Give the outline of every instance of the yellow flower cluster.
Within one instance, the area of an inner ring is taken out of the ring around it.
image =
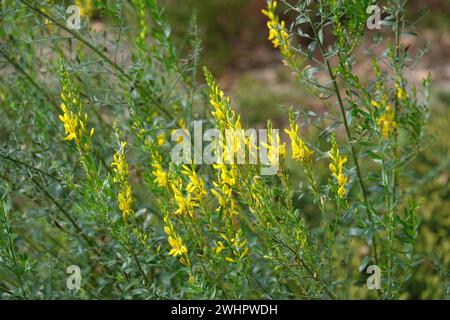
[[[113,156],[113,161],[111,165],[113,169],[114,175],[113,181],[117,184],[120,190],[118,194],[118,198],[119,208],[122,213],[123,219],[126,221],[128,217],[134,214],[132,207],[132,193],[131,186],[128,181],[128,174],[129,176],[128,165],[125,156],[125,152],[126,142],[120,142],[120,147]]]
[[[384,106],[388,105],[387,96],[385,95],[383,95],[380,103],[375,100],[372,100],[372,104],[375,108],[380,109],[384,109]]]
[[[344,175],[343,170],[344,166],[347,161],[347,156],[342,156],[338,147],[335,136],[332,136],[332,147],[328,154],[332,161],[329,165],[329,169],[336,180],[338,185],[338,189],[337,193],[340,198],[344,198],[346,193],[346,186],[349,178]]]
[[[162,132],[158,134],[157,137],[157,144],[160,146],[165,144],[166,140],[165,141],[165,136],[164,132]]]
[[[196,199],[200,202],[204,199],[207,194],[204,181],[199,177],[194,169],[189,167],[185,165],[183,165],[183,169],[181,172],[188,177],[189,181],[188,185],[186,186],[186,190],[190,193],[194,194]]]
[[[251,207],[249,208],[251,212],[256,213],[254,212],[263,213],[260,211],[262,204],[262,199],[261,197],[262,191],[265,186],[260,176],[254,176],[251,185],[251,190],[250,195],[253,202],[253,206],[249,206]]]
[[[157,183],[158,186],[162,188],[166,188],[168,185],[168,173],[165,171],[163,169],[160,163],[155,163],[151,165],[154,170],[152,172],[155,178],[154,182]]]
[[[205,75],[208,86],[210,90],[210,102],[213,108],[212,114],[219,130],[232,129],[241,129],[240,119],[231,108],[231,101],[229,97],[226,97],[220,87],[215,81],[211,73],[205,68],[204,69]]]
[[[185,123],[184,119],[180,119],[176,121],[176,123],[179,129],[183,129],[181,130],[184,131],[185,134],[183,135],[179,135],[175,142],[176,144],[180,144],[183,142],[184,138],[184,136],[189,136],[189,133]],[[171,135],[173,135],[175,133],[177,129],[172,129],[171,131]],[[160,141],[158,135],[158,142]]]
[[[238,233],[235,237],[230,239],[226,235],[222,234],[221,235],[222,238],[228,243],[230,248],[231,248],[231,252],[233,255],[233,257],[227,256],[226,255],[225,260],[231,263],[236,263],[243,258],[248,254],[248,247],[246,247],[247,241],[248,240],[241,240],[240,237],[240,232],[238,232]],[[218,245],[215,249],[216,254],[220,254],[222,250],[226,249],[225,248],[225,247],[221,241],[218,241]]]
[[[236,263],[243,258],[248,254],[248,246],[246,248],[247,240],[240,240],[240,234],[238,233],[235,237],[230,239],[224,234],[220,235],[223,240],[228,243],[231,250],[232,256],[226,256],[225,259],[228,262],[232,263]],[[214,248],[214,252],[219,256],[226,247],[222,241],[217,241],[217,246]]]
[[[217,245],[214,250],[216,254],[220,254],[225,248],[224,244],[220,241],[217,241]]]
[[[61,96],[62,102],[60,107],[63,112],[59,117],[64,126],[65,133],[66,135],[64,139],[70,141],[74,140],[80,151],[88,151],[90,146],[90,141],[94,134],[94,128],[91,128],[89,135],[87,132],[87,125],[88,115],[82,111],[82,105],[78,92],[62,62],[61,65],[61,75],[62,89]]]
[[[125,152],[126,142],[122,141],[119,148],[113,156],[113,161],[112,165],[114,173],[115,173],[114,182],[118,182],[120,183],[125,180],[127,180],[128,174],[128,165],[125,158]]]
[[[184,164],[182,167],[181,173],[186,176],[189,181],[185,189],[184,186],[182,177],[178,175],[175,171],[171,170],[167,172],[162,168],[161,161],[162,160],[161,156],[155,148],[152,153],[152,158],[153,164],[151,165],[153,169],[152,173],[155,177],[154,181],[160,188],[166,188],[170,192],[177,207],[173,214],[178,215],[188,215],[192,218],[194,217],[195,209],[204,199],[207,194],[204,181],[197,175],[194,168],[190,168]]]
[[[404,100],[408,98],[407,92],[397,83],[395,83],[395,85],[397,97],[400,100]]]
[[[155,179],[153,180],[157,185],[158,187],[163,188],[169,189],[170,185],[170,172],[163,169],[162,164],[162,156],[157,148],[156,144],[161,145],[157,138],[156,143],[151,140],[146,140],[146,144],[151,150],[151,162],[152,162],[151,166],[153,170],[151,172]]]
[[[64,102],[62,103],[61,104],[61,108],[64,113],[63,115],[59,115],[59,119],[63,122],[66,135],[68,135],[63,139],[66,140],[70,140],[68,141],[75,139],[77,146],[80,142],[80,138],[79,140],[77,136],[78,126],[78,117],[72,112],[68,110]],[[60,94],[63,99],[65,98],[64,94]]]
[[[384,114],[378,119],[377,123],[380,128],[384,138],[388,138],[392,132],[393,132],[398,128],[398,124],[395,120],[395,114],[392,110],[392,109],[391,105],[388,105],[385,110]]]
[[[223,212],[230,217],[232,217],[238,214],[233,196],[232,187],[236,184],[237,178],[237,169],[235,165],[228,166],[222,163],[218,164],[215,164],[214,167],[218,172],[218,182],[214,181],[213,184],[216,189],[211,189],[212,194],[217,198],[219,205],[216,210],[218,212],[222,211]]]
[[[171,167],[166,172],[162,166],[162,157],[157,148],[158,141],[149,143],[149,147],[151,148],[152,172],[155,178],[154,181],[158,186],[167,190],[170,194],[176,207],[173,214],[181,218],[185,215],[194,218],[195,208],[199,206],[199,201],[202,201],[206,195],[206,191],[203,180],[196,174],[195,170],[183,165],[182,174],[187,175],[190,182],[184,190],[183,179]],[[165,232],[168,236],[168,242],[171,248],[168,254],[175,257],[179,257],[179,261],[186,266],[190,266],[190,262],[187,247],[183,244],[183,240],[176,232],[173,224],[169,219],[169,215],[165,215],[164,220],[165,225],[164,228]]]
[[[178,207],[174,214],[177,215],[182,215],[186,214],[193,218],[194,214],[195,207],[198,207],[198,204],[190,192],[187,192],[186,197],[183,193],[183,184],[181,179],[173,179],[171,186],[172,191],[174,200]]]
[[[280,135],[278,134],[274,137],[272,126],[272,124],[270,120],[268,120],[267,125],[268,138],[267,143],[262,142],[261,145],[265,148],[267,149],[267,156],[269,161],[269,165],[276,165],[278,161],[286,156],[286,145],[285,143],[281,144]]]
[[[148,32],[148,24],[146,19],[145,10],[145,2],[141,0],[137,0],[136,2],[136,6],[137,16],[139,24],[139,29],[140,31],[138,41],[143,45],[145,44],[145,40]]]
[[[281,54],[284,58],[288,60],[292,59],[293,54],[290,50],[289,34],[286,28],[284,20],[280,22],[279,17],[275,13],[277,5],[277,1],[268,0],[267,3],[267,10],[262,10],[263,14],[268,17],[267,26],[269,30],[269,34],[268,38],[273,44],[275,48],[279,48]]]
[[[309,148],[299,136],[299,129],[298,124],[295,123],[293,116],[290,116],[290,130],[286,129],[285,130],[289,137],[291,141],[292,157],[293,159],[298,161],[305,166],[309,166],[312,161],[312,156],[314,152]]]
[[[237,167],[235,166],[228,166],[223,163],[218,163],[220,164],[214,164],[213,167],[219,171],[219,180],[223,183],[231,187],[235,185],[236,184],[237,174]]]
[[[76,0],[75,3],[80,9],[80,15],[83,16],[88,16],[88,17],[92,16],[95,10],[95,5],[93,0]]]
[[[180,236],[176,233],[173,225],[167,216],[164,217],[165,226],[164,231],[168,236],[168,240],[170,247],[171,245],[171,249],[168,254],[175,257],[179,257],[180,262],[185,265],[190,266],[190,262],[188,254],[188,248],[184,245],[182,240]]]
[[[233,257],[225,256],[225,260],[232,263],[237,263],[247,254],[248,250],[246,247],[246,240],[241,240],[241,230],[239,226],[235,224],[233,217],[238,215],[237,205],[233,195],[233,187],[237,185],[238,181],[238,167],[234,164],[227,165],[222,160],[212,166],[216,169],[218,174],[217,181],[212,181],[215,189],[211,189],[211,193],[217,198],[218,203],[217,212],[223,213],[223,217],[228,217],[226,224],[227,236],[221,233],[221,237],[225,240],[227,246],[233,254]],[[207,84],[210,90],[210,101],[213,108],[212,114],[216,123],[216,127],[223,136],[226,129],[241,129],[240,119],[231,108],[230,102],[230,98],[226,97],[214,79],[211,73],[205,68],[204,71]],[[224,158],[226,160],[226,154],[232,149],[236,152],[249,143],[249,139],[247,137],[242,144],[242,140],[234,139],[233,144],[227,148],[223,144],[223,139],[218,141],[225,153]],[[220,254],[227,247],[220,240],[215,250],[216,254]]]
[[[134,212],[131,208],[132,198],[131,190],[131,186],[127,185],[123,190],[119,192],[118,196],[119,208],[121,211],[124,218],[124,220],[126,220],[128,216],[132,215]]]
[[[205,68],[204,70],[207,83],[210,90],[210,101],[213,108],[212,114],[214,118],[217,128],[223,135],[226,129],[241,129],[240,119],[231,108],[230,103],[230,98],[225,96],[223,92],[215,81],[211,73]],[[237,169],[236,165],[225,165],[222,160],[213,166],[218,172],[218,181],[213,183],[216,189],[212,189],[211,191],[218,201],[219,205],[217,209],[218,212],[222,211],[230,217],[237,215],[236,205],[233,198],[232,189],[237,180]],[[234,144],[230,147],[237,151],[246,145],[240,145],[240,144],[238,139],[234,139]],[[222,138],[220,142],[225,154],[232,151],[227,149]]]
[[[388,101],[387,97],[384,95],[381,100],[381,104],[376,101],[372,101],[372,105],[379,109],[383,111],[382,115],[378,118],[377,123],[381,131],[384,138],[387,138],[398,128],[398,124],[395,120],[395,114],[392,109],[392,105]],[[403,93],[397,94],[403,97]],[[399,88],[402,90],[404,89]]]
[[[236,154],[249,143],[248,137],[244,137],[244,141],[234,134],[230,143],[226,145],[224,135],[226,130],[241,130],[240,116],[236,115],[230,104],[231,102],[229,97],[227,97],[216,82],[211,73],[205,68],[204,70],[207,83],[210,90],[210,102],[213,108],[212,114],[214,118],[217,128],[222,136],[217,143],[220,144],[219,146],[223,153],[223,159],[219,159],[219,161],[226,159],[230,159],[235,154]],[[227,166],[216,166],[215,168],[219,170],[225,169]]]

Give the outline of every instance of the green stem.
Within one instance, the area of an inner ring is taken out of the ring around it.
[[[10,228],[8,222],[6,212],[2,204],[1,206],[1,210],[3,214],[5,225],[5,227],[8,239],[11,254],[15,268],[15,273],[19,281],[19,282],[23,296],[26,300],[27,296],[24,289],[22,278],[20,274],[19,267],[17,262],[16,255],[13,242],[11,236]]]
[[[397,60],[400,56],[400,17],[401,9],[400,5],[398,1],[396,1],[396,11],[395,34],[395,62],[394,60],[396,77],[400,72],[400,65]],[[395,202],[397,192],[398,178],[398,172],[394,166],[393,173],[393,201]],[[399,131],[395,130],[394,137],[394,147],[393,149],[395,161],[398,159],[398,132]],[[394,121],[398,122],[397,121],[398,115],[398,107],[399,103],[397,95],[395,95],[394,108]]]
[[[41,87],[34,80],[21,66],[10,57],[2,50],[0,50],[0,54],[18,71],[30,82],[32,86],[36,88],[51,104],[55,109],[59,111],[58,105],[54,99]]]
[[[327,67],[327,70],[331,79],[337,97],[338,103],[343,121],[348,142],[351,150],[352,158],[356,168],[357,176],[359,183],[364,203],[365,203],[367,211],[367,215],[372,229],[374,224],[372,213],[368,200],[366,190],[362,176],[360,167],[356,152],[353,144],[352,137],[349,127],[344,105],[337,82],[336,76],[333,71],[331,67],[330,63],[327,57],[322,43],[315,27],[309,15],[308,14],[308,19],[314,33],[315,38],[317,42],[321,53]],[[378,264],[378,259],[376,237],[374,233],[372,241],[372,246],[375,264]]]
[[[6,160],[10,161],[21,166],[23,166],[27,168],[37,172],[50,178],[58,182],[60,181],[54,176],[49,173],[42,170],[34,167],[17,159],[11,157],[7,155],[4,155],[0,153],[0,157],[1,157]]]
[[[301,258],[297,252],[288,245],[282,241],[280,240],[274,239],[274,241],[275,241],[282,244],[283,245],[294,255],[294,259],[302,265],[303,267],[310,275],[325,291],[331,299],[336,300],[337,298],[334,294],[327,286],[309,267],[305,261]]]
[[[18,0],[29,8],[54,23],[55,25],[64,30],[85,45],[99,56],[109,65],[114,69],[119,72],[120,76],[131,82],[135,82],[136,89],[144,93],[146,93],[145,87],[144,87],[134,79],[131,75],[127,74],[123,68],[113,61],[106,55],[92,44],[76,32],[72,30],[49,15],[25,0]],[[151,100],[154,105],[170,119],[174,119],[173,115],[163,108],[160,103],[153,98],[151,94],[145,95]]]

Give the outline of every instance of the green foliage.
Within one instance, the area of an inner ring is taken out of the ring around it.
[[[408,30],[403,1],[386,1],[383,24],[389,28],[370,39],[366,35],[367,6],[374,1],[346,1],[342,0],[282,2],[294,21],[289,29],[273,15],[281,40],[282,53],[301,86],[306,86],[328,110],[318,115],[311,111],[283,113],[289,127],[292,160],[286,159],[284,142],[280,146],[280,168],[275,176],[260,176],[261,163],[181,166],[171,161],[171,151],[180,141],[169,141],[173,129],[192,130],[195,120],[222,133],[241,127],[241,119],[211,73],[205,69],[206,90],[198,74],[201,42],[195,14],[191,18],[184,38],[174,35],[164,10],[155,0],[109,1],[81,1],[87,9],[83,14],[81,31],[66,26],[64,2],[4,1],[0,51],[2,73],[0,91],[0,297],[8,299],[83,299],[250,298],[254,299],[423,298],[449,298],[448,265],[448,214],[441,219],[433,215],[448,208],[447,168],[448,146],[442,138],[433,141],[427,132],[431,79],[424,79],[423,88],[410,88],[404,70],[419,60],[400,44],[400,36]],[[273,100],[257,86],[245,101],[246,86],[237,90],[238,99],[265,110],[279,105],[286,97],[304,96],[290,93]],[[382,290],[372,292],[365,287],[366,267],[376,263],[382,270]],[[357,47],[368,47],[367,59],[373,59],[371,72],[362,77],[355,71]],[[82,288],[77,292],[66,288],[66,268],[78,264],[82,271]],[[273,122],[260,114],[256,121],[267,123],[269,153],[278,143]],[[441,119],[431,133],[440,136],[448,123]],[[439,155],[425,147],[431,140]],[[199,17],[215,18],[204,12]]]

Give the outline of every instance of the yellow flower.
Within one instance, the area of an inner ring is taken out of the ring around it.
[[[240,241],[238,238],[233,238],[232,240],[231,238],[231,243],[238,249],[240,249],[244,247],[247,242],[247,240]]]
[[[231,263],[237,263],[237,261],[236,260],[229,257],[226,257],[226,261],[230,262]]]
[[[345,184],[344,184],[340,186],[338,190],[338,194],[340,198],[343,198],[344,197],[346,193],[346,189]]]
[[[93,127],[88,135],[86,126],[87,126],[88,115],[82,112],[82,106],[77,89],[63,63],[62,61],[60,64],[60,74],[62,85],[62,91],[60,95],[62,102],[59,106],[64,113],[58,117],[63,123],[66,135],[64,139],[69,141],[74,140],[80,151],[85,151],[89,150],[90,144],[90,139],[94,136],[94,131]]]
[[[125,152],[126,142],[120,142],[120,147],[113,156],[113,161],[111,165],[113,169],[114,175],[113,180],[118,186],[120,190],[118,196],[119,208],[125,221],[126,221],[128,217],[134,214],[134,212],[131,208],[132,198],[132,190],[130,185],[127,180],[129,174],[128,169],[128,165],[125,156]]]
[[[80,15],[83,16],[92,16],[92,15],[94,12],[95,8],[94,1],[92,0],[76,0],[75,3],[80,9]]]
[[[238,231],[238,232],[235,237],[230,240],[231,244],[232,251],[235,258],[227,257],[226,256],[226,261],[236,263],[243,258],[248,254],[248,248],[246,247],[247,241],[248,240],[240,240],[240,235],[241,231]],[[223,236],[225,240],[227,238]]]
[[[218,206],[215,211],[219,212],[223,209],[223,212],[230,217],[239,214],[236,210],[236,205],[232,193],[232,189],[226,184],[220,184],[216,182],[212,182],[217,189],[211,189],[211,193],[217,198],[218,202]]]
[[[331,143],[332,147],[328,154],[333,162],[329,166],[330,171],[336,180],[338,184],[338,191],[337,191],[339,198],[344,198],[346,191],[346,185],[349,179],[344,175],[343,170],[344,166],[347,161],[347,156],[342,156],[338,147],[335,136],[333,135]]]
[[[125,155],[124,155],[126,144],[126,142],[122,142],[121,141],[119,150],[113,155],[113,161],[111,165],[115,174],[114,182],[126,180],[128,176],[128,165],[125,159]]]
[[[226,97],[224,93],[216,82],[211,73],[204,67],[204,70],[206,81],[210,90],[210,102],[213,108],[212,114],[214,118],[217,128],[223,136],[227,129],[241,129],[240,119],[231,108],[230,103],[230,98]],[[235,185],[237,180],[237,172],[236,167],[232,165],[228,166],[222,162],[212,165],[218,171],[218,181],[213,183],[217,190],[211,189],[212,194],[217,198],[219,205],[215,210],[220,212],[222,210],[231,217],[236,213],[234,200],[232,196],[232,191],[231,187]],[[232,151],[231,148],[235,150],[241,146],[234,138],[234,142],[232,146],[224,146],[223,141],[219,141],[222,145],[222,149],[224,153],[224,160],[227,154]]]
[[[224,163],[220,163],[218,164],[214,164],[213,167],[219,171],[219,175],[220,181],[221,183],[226,184],[231,187],[235,185],[237,177],[237,170],[235,166],[231,166],[230,168],[226,165]]]
[[[225,257],[225,260],[232,263],[237,263],[247,255],[249,250],[246,246],[248,240],[241,240],[241,236],[242,230],[238,230],[235,235],[231,239],[224,234],[219,234],[226,242],[234,257],[233,258],[229,256]],[[215,249],[217,254],[221,252],[225,247],[221,241],[217,241],[218,245]]]
[[[309,148],[299,136],[298,133],[299,129],[298,124],[295,124],[291,118],[290,125],[290,130],[285,129],[285,131],[291,139],[292,157],[295,160],[300,161],[304,165],[310,165],[312,160],[312,156],[314,152]]]
[[[269,165],[277,165],[279,160],[284,158],[286,155],[286,147],[285,143],[281,144],[280,135],[277,133],[274,138],[274,135],[271,122],[270,119],[267,123],[268,133],[268,139],[267,143],[262,142],[261,145],[265,148],[267,149],[267,156],[269,161]]]
[[[176,144],[181,144],[184,140],[185,135],[187,138],[189,135],[189,133],[187,129],[180,129],[184,131],[184,133],[182,134],[178,134],[178,136],[176,140],[175,141]],[[177,129],[175,129],[171,130],[171,132],[172,137],[176,132],[177,134]]]
[[[143,1],[138,1],[136,2],[137,10],[137,14],[139,25],[141,31],[139,34],[138,40],[141,46],[142,44],[142,47],[145,43],[146,36],[148,32],[148,27],[146,19],[145,10],[145,5]]]
[[[153,169],[152,173],[155,177],[155,178],[154,182],[158,184],[160,187],[164,188],[168,186],[168,174],[163,170],[161,165],[158,163],[154,164],[152,164]]]
[[[376,101],[372,101],[372,105],[383,112],[381,116],[378,118],[377,123],[381,131],[384,138],[388,138],[393,131],[398,128],[398,124],[395,120],[395,114],[392,110],[392,107],[390,103],[388,103],[388,99],[386,95],[382,95],[381,104]],[[407,98],[406,92],[402,88],[395,84],[397,91],[397,96],[399,99],[403,99]]]
[[[161,133],[157,135],[157,144],[160,146],[164,144],[165,142],[165,136],[163,132],[161,132]]]
[[[204,181],[199,177],[198,176],[194,169],[192,169],[185,165],[181,166],[183,167],[182,173],[188,176],[188,177],[190,181],[187,186],[186,189],[189,193],[191,193],[195,195],[198,201],[202,201],[207,194]]]
[[[221,241],[217,241],[217,245],[218,244],[216,248],[215,247],[215,252],[216,254],[220,254],[222,250],[223,251],[225,248],[225,247]]]
[[[214,189],[211,189],[211,193],[217,198],[219,205],[219,206],[216,210],[216,211],[220,211],[220,208],[226,208],[227,204],[227,201],[225,197],[218,191]],[[221,187],[215,182],[214,181],[214,185],[218,188]]]
[[[212,114],[218,129],[223,132],[227,129],[241,129],[240,117],[236,115],[234,111],[231,107],[231,102],[230,98],[226,96],[214,79],[211,73],[205,68],[204,69],[205,76],[210,92],[210,102],[213,108]]]
[[[247,255],[249,251],[248,247],[246,247],[240,256],[241,259]]]
[[[182,189],[181,191],[182,186],[181,182],[175,182],[177,183],[173,183],[171,187],[172,187],[174,199],[178,207],[174,214],[179,215],[187,214],[191,217],[195,216],[194,215],[194,211],[195,207],[198,207],[198,205],[193,198],[189,192],[187,196],[183,195]]]
[[[121,211],[124,219],[126,220],[128,216],[132,215],[134,212],[131,208],[132,199],[131,192],[131,187],[129,184],[124,190],[120,191],[118,195],[119,208]]]
[[[64,103],[61,103],[61,109],[62,109],[64,113],[63,115],[59,115],[59,119],[63,122],[66,135],[68,135],[63,139],[66,140],[71,140],[76,139],[78,142],[77,137],[78,117],[71,112],[68,111],[67,108]]]
[[[388,97],[385,95],[383,95],[381,99],[381,101],[380,103],[375,100],[372,100],[372,104],[375,108],[380,109],[384,109],[388,102]]]
[[[222,135],[225,135],[227,129],[231,129],[236,130],[241,129],[240,117],[235,114],[230,105],[230,98],[226,96],[209,71],[205,68],[204,70],[206,81],[210,90],[210,101],[213,108],[212,114],[216,123],[216,127]],[[225,216],[232,217],[238,214],[236,207],[236,203],[233,197],[233,192],[232,187],[236,185],[238,178],[237,166],[232,164],[228,165],[222,162],[212,166],[217,170],[218,176],[217,181],[212,182],[216,189],[211,189],[212,194],[217,198],[218,202],[217,212],[223,211]],[[222,141],[220,141],[224,156],[223,160],[228,158],[232,151],[237,151],[242,147],[249,143],[249,139],[243,141],[235,138],[231,146],[224,146]]]
[[[380,105],[377,101],[373,100],[372,101],[372,105],[376,108],[380,108]]]
[[[406,91],[397,83],[395,83],[395,85],[397,93],[397,97],[399,100],[403,100],[407,98],[408,98]]]
[[[393,133],[398,127],[398,125],[395,119],[395,114],[392,110],[392,105],[388,104],[383,115],[378,119],[377,124],[379,127],[381,131],[384,138],[388,138],[392,132]]]
[[[181,128],[184,129],[186,128],[186,124],[184,120],[185,119],[180,119],[176,121],[177,125]]]
[[[277,1],[268,0],[267,10],[262,10],[263,14],[268,17],[267,27],[269,31],[268,40],[272,42],[275,48],[279,48],[281,53],[284,58],[289,60],[293,58],[293,54],[290,50],[289,34],[286,28],[284,21],[279,22],[279,17],[275,13],[277,5]]]
[[[179,257],[181,263],[189,266],[190,264],[187,247],[183,243],[183,241],[179,235],[175,232],[173,224],[170,221],[167,216],[164,219],[165,225],[164,230],[168,236],[168,241],[171,248],[168,254],[175,257]]]
[[[169,253],[169,255],[176,256],[174,257],[186,254],[188,251],[186,247],[186,246],[183,245],[183,242],[181,238],[177,236],[171,237],[173,236],[169,236],[168,239],[168,241],[170,245],[172,248]]]

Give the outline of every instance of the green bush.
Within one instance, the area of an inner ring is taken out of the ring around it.
[[[3,26],[1,30],[0,137],[0,292],[3,299],[167,299],[171,298],[232,299],[351,299],[448,298],[448,229],[448,144],[444,138],[449,116],[444,106],[433,110],[429,124],[430,77],[424,79],[421,89],[410,85],[404,71],[422,57],[411,53],[400,41],[403,34],[412,35],[403,1],[385,1],[382,32],[366,31],[367,8],[373,1],[323,0],[280,3],[293,19],[291,27],[284,23],[275,1],[268,1],[264,14],[268,18],[269,36],[297,85],[308,89],[327,112],[283,107],[284,103],[302,99],[304,93],[280,93],[275,89],[268,90],[251,80],[239,82],[236,93],[243,115],[267,129],[267,143],[257,147],[268,152],[268,162],[177,165],[170,156],[175,148],[190,142],[188,133],[201,121],[205,129],[216,129],[220,137],[229,131],[248,127],[209,70],[200,66],[201,43],[195,14],[190,19],[183,36],[174,36],[164,11],[156,0],[110,1],[77,1],[82,8],[81,30],[74,30],[66,22],[65,2],[36,3],[22,0],[3,2]],[[250,136],[228,145],[216,139],[214,152],[223,147],[226,153],[257,146]],[[357,50],[364,48],[373,68],[363,76],[356,74]],[[371,264],[381,268],[381,290],[368,290],[366,282]],[[80,290],[72,289],[67,267],[78,266],[82,274]],[[275,175],[261,175],[262,166],[279,165]],[[270,108],[281,107],[274,122],[269,119]],[[184,138],[171,139],[173,132],[185,132]],[[279,136],[274,129],[286,126]],[[442,95],[441,103],[448,103],[448,96]]]

